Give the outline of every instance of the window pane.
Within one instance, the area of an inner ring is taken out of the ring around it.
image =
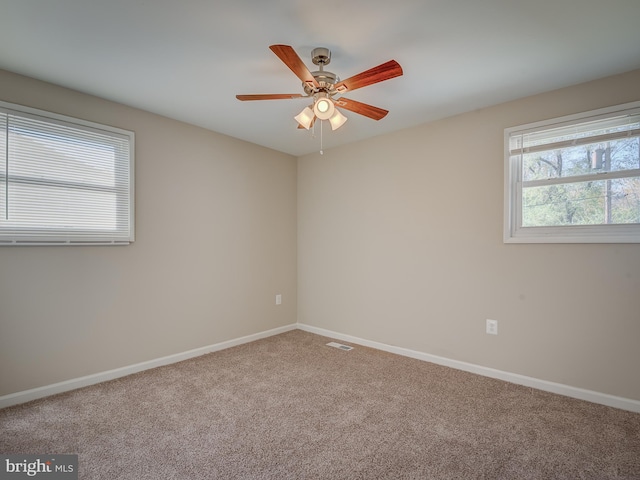
[[[636,137],[565,148],[554,150],[522,154],[522,169],[523,181],[541,180],[551,178],[561,178],[582,175],[597,174],[608,171],[622,171],[640,168],[640,139]]]
[[[640,224],[640,177],[619,179],[594,181],[524,188],[522,194],[522,227],[581,225],[623,224]]]
[[[504,243],[640,243],[640,101],[628,103],[536,122],[505,129],[505,198]]]

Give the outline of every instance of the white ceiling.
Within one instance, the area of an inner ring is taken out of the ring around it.
[[[234,98],[239,93],[303,93],[300,81],[267,47],[272,44],[290,44],[311,70],[318,69],[310,62],[310,50],[321,45],[333,51],[328,69],[344,79],[394,58],[403,66],[405,75],[348,93],[349,98],[390,110],[388,116],[378,122],[345,110],[349,121],[335,133],[324,127],[323,138],[324,149],[390,132],[509,100],[640,68],[640,0],[325,0],[317,2],[281,0],[0,0],[0,68],[40,79],[170,117],[294,155],[320,150],[319,128],[314,139],[308,131],[296,129],[294,117],[310,102],[306,99],[242,102]]]

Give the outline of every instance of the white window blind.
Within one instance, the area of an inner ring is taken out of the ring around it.
[[[596,243],[640,243],[640,102],[627,104],[512,128],[505,129],[505,242]]]
[[[134,240],[133,217],[133,163],[134,133],[123,130],[6,103],[0,101],[0,245],[44,244],[126,244]]]

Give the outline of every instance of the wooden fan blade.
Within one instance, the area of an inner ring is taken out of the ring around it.
[[[282,62],[286,64],[301,81],[314,87],[319,87],[320,85],[291,46],[285,45],[271,45],[269,48],[279,57]]]
[[[365,116],[371,118],[375,120],[379,120],[385,117],[389,112],[386,110],[370,105],[342,97],[334,101],[337,106],[345,109]]]
[[[391,60],[383,64],[379,65],[361,73],[351,77],[336,84],[335,87],[338,92],[350,91],[387,80],[404,74],[402,68],[395,60]]]
[[[250,94],[248,95],[236,95],[237,99],[242,101],[261,100],[291,99],[303,97],[301,94]]]

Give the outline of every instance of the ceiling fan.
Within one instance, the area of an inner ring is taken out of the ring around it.
[[[312,62],[320,67],[318,71],[310,71],[291,46],[285,45],[272,45],[268,47],[285,63],[302,82],[304,94],[262,94],[236,95],[237,99],[243,101],[288,99],[299,98],[313,98],[313,103],[305,108],[301,113],[294,117],[299,124],[298,128],[304,128],[308,130],[314,123],[316,119],[329,120],[332,130],[336,130],[345,123],[347,119],[338,109],[341,108],[379,121],[388,114],[387,110],[346,98],[340,95],[348,92],[402,75],[404,71],[394,59],[341,81],[336,74],[323,70],[331,61],[331,53],[329,49],[322,47],[316,48],[311,52]]]

